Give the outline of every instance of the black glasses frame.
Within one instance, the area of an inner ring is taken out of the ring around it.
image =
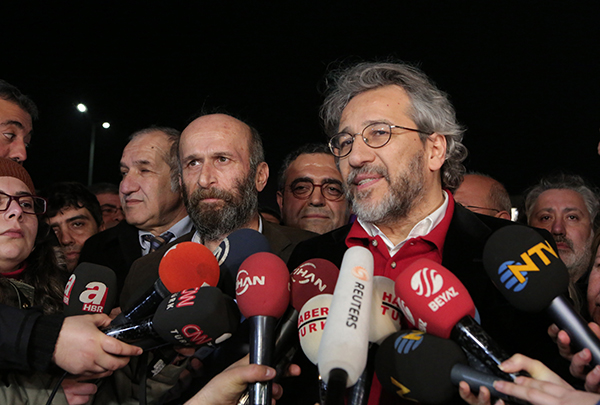
[[[9,198],[6,208],[2,209],[0,207],[0,213],[8,210],[13,200],[17,202],[17,203],[21,208],[23,213],[34,215],[41,215],[46,213],[47,207],[47,201],[44,197],[28,194],[17,196],[10,195],[6,193],[0,191],[0,195],[3,195]],[[33,198],[33,206],[34,212],[28,212],[21,206],[20,201],[21,198]],[[35,212],[36,205],[41,203],[43,210],[42,212]]]
[[[339,201],[344,198],[344,194],[341,184],[335,182],[329,181],[320,184],[316,184],[310,180],[300,180],[292,182],[289,187],[288,185],[288,189],[294,197],[300,199],[305,200],[311,197],[315,189],[315,187],[319,187],[321,193],[323,197],[329,201]],[[335,198],[331,198],[326,195],[323,190],[326,185],[336,185],[342,188],[342,192],[340,196]],[[299,183],[307,183],[311,185],[311,191],[305,195],[299,195],[294,191],[294,187]]]

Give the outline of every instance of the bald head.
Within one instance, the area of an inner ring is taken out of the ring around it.
[[[474,174],[465,175],[462,183],[454,193],[455,200],[470,210],[477,213],[493,216],[500,218],[511,219],[510,214],[511,204],[509,195],[503,185],[489,176]]]

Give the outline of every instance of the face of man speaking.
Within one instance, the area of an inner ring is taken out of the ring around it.
[[[234,230],[243,227],[258,228],[257,194],[265,187],[269,173],[267,164],[263,162],[259,163],[255,171],[250,170],[250,128],[242,122],[232,117],[220,113],[201,117],[195,120],[182,132],[179,148],[182,188],[186,209],[208,248],[216,247],[221,240]]]
[[[339,167],[346,185],[347,195],[351,201],[353,210],[361,220],[375,224],[394,242],[403,240],[414,224],[428,215],[444,202],[441,186],[440,170],[445,158],[446,145],[445,137],[437,134],[430,135],[424,143],[417,132],[393,128],[391,139],[385,146],[375,149],[366,145],[360,135],[364,128],[373,123],[379,122],[416,129],[416,125],[409,116],[410,101],[404,90],[397,86],[390,85],[361,93],[351,99],[342,114],[338,131],[356,134],[351,153],[347,156],[339,159]]]

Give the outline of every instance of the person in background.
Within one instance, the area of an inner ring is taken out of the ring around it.
[[[36,106],[31,99],[21,93],[19,89],[3,80],[0,80],[0,157],[11,159],[21,164],[27,159],[27,148],[31,141],[33,130],[32,121],[38,118],[38,111]]]
[[[511,210],[512,206],[509,194],[501,183],[487,175],[476,173],[471,173],[464,176],[461,185],[453,192],[455,201],[461,204],[466,208],[477,213],[510,220],[511,218]]]
[[[102,216],[105,230],[115,226],[125,218],[121,205],[119,194],[119,188],[117,185],[110,183],[97,183],[87,187],[97,198],[101,208]]]

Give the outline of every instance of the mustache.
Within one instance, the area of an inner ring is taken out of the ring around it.
[[[223,200],[227,203],[234,202],[235,198],[234,194],[224,190],[212,187],[214,188],[201,188],[197,189],[192,193],[192,197],[195,201],[200,202],[201,200],[214,198]]]
[[[381,176],[385,178],[389,183],[389,175],[388,171],[385,167],[371,164],[372,165],[365,165],[358,168],[353,168],[349,173],[344,186],[348,187],[352,186],[359,175],[366,174],[376,174]]]
[[[560,243],[566,243],[571,250],[573,249],[573,242],[565,236],[563,235],[557,235],[553,237],[555,238],[554,239],[557,244]]]

